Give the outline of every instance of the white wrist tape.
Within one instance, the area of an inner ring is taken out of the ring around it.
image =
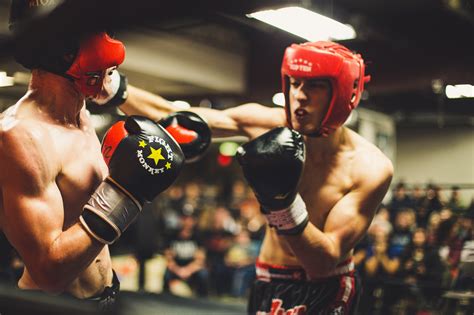
[[[288,208],[280,210],[272,211],[265,215],[268,221],[270,226],[274,227],[280,231],[284,231],[294,229],[307,220],[308,214],[305,203],[298,193],[294,201]]]

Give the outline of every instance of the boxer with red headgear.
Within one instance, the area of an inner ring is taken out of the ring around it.
[[[360,286],[352,260],[353,248],[366,232],[376,209],[383,198],[390,184],[393,172],[391,161],[375,146],[342,124],[359,102],[365,85],[370,79],[365,74],[365,65],[361,56],[336,43],[328,42],[316,42],[290,46],[286,50],[281,70],[283,90],[286,100],[285,108],[272,108],[252,103],[220,111],[212,109],[190,107],[189,111],[195,112],[206,119],[216,137],[240,135],[247,136],[251,141],[241,146],[236,153],[245,177],[253,190],[269,223],[257,263],[257,280],[253,288],[249,303],[249,314],[354,314]],[[123,108],[125,112],[154,112],[157,119],[174,110],[167,103],[156,97],[152,106],[140,107],[132,102],[126,102]]]
[[[327,80],[331,88],[331,98],[329,102],[329,106],[317,130],[307,135],[318,136],[322,135],[326,136],[331,132],[343,125],[353,109],[357,107],[364,89],[364,83],[370,82],[370,76],[365,76],[365,65],[363,60],[359,54],[355,54],[351,52],[344,46],[331,42],[315,42],[298,45],[294,44],[286,49],[281,69],[283,90],[285,97],[285,107],[288,125],[293,126],[289,92],[292,78],[316,80],[315,79]]]
[[[171,185],[178,175],[184,160],[184,155],[178,144],[163,127],[144,117],[133,116],[112,126],[104,138],[102,149],[85,106],[85,99],[99,96],[113,69],[123,62],[126,50],[121,42],[113,39],[102,32],[54,44],[54,38],[42,47],[32,47],[31,51],[16,51],[16,59],[33,71],[27,93],[17,102],[0,115],[0,227],[24,261],[24,271],[18,283],[19,288],[70,295],[80,299],[91,299],[97,301],[102,309],[109,308],[116,299],[119,289],[119,282],[113,270],[108,245],[116,241],[141,212],[143,205]],[[36,11],[49,11],[48,5],[59,3],[55,1],[39,1],[13,0],[11,25],[15,29]]]

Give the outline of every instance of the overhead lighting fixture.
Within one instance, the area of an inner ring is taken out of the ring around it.
[[[447,98],[451,99],[466,98],[474,98],[474,86],[469,84],[460,84],[458,85],[447,85],[445,89],[445,93],[447,97]]]
[[[13,77],[8,77],[6,72],[0,72],[0,87],[5,87],[12,86],[14,85],[14,81]]]
[[[353,39],[357,36],[354,28],[350,25],[344,24],[332,19],[304,8],[298,7],[286,7],[281,9],[259,11],[246,15],[249,17],[257,19],[264,22],[310,41],[327,40],[346,40]]]
[[[281,106],[285,106],[285,98],[283,93],[281,91],[280,93],[276,93],[272,98],[273,103],[276,105]]]

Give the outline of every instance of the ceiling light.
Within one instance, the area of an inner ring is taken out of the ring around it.
[[[6,72],[0,72],[0,87],[4,87],[13,86],[14,84],[14,82],[13,77],[8,77]]]
[[[356,33],[353,27],[349,25],[340,23],[340,22],[301,7],[286,7],[281,9],[260,11],[248,14],[248,17],[254,18],[301,37],[309,41],[326,40],[346,40],[356,38]]]
[[[445,93],[447,97],[447,98],[451,99],[464,98],[474,98],[474,86],[469,84],[460,84],[458,85],[447,85],[445,89]]]

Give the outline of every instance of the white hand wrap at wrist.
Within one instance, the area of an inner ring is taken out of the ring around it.
[[[110,101],[117,93],[119,89],[120,85],[120,75],[118,71],[117,70],[113,70],[112,75],[110,75],[111,81],[109,85],[110,87],[110,94],[105,98],[101,98],[99,97],[93,100],[96,104],[103,105]]]
[[[293,230],[301,225],[306,225],[308,218],[308,214],[305,203],[298,193],[293,203],[288,208],[280,210],[272,211],[266,214],[265,215],[268,221],[270,226],[275,227],[280,233],[290,232],[289,234],[293,234],[290,231]]]

